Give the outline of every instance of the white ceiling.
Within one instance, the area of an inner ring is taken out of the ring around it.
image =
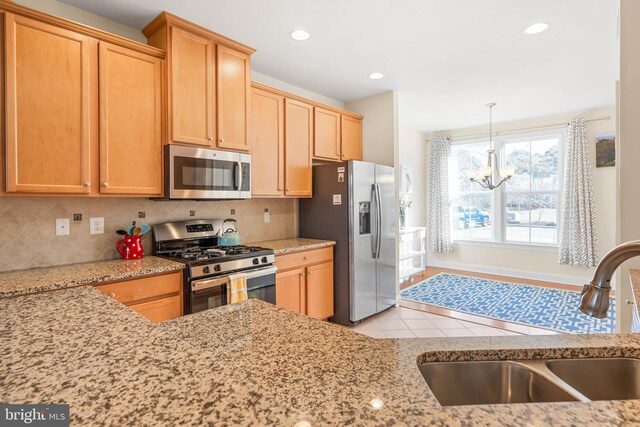
[[[137,28],[142,28],[161,11],[165,10],[256,48],[251,64],[256,71],[345,102],[392,90],[399,92],[399,114],[401,126],[425,131],[459,128],[485,124],[487,120],[486,102],[497,102],[494,117],[499,122],[615,105],[615,83],[618,73],[617,19],[618,0],[274,0],[62,0],[67,3]],[[522,29],[535,22],[548,22],[551,28],[539,35],[525,36]],[[312,33],[309,41],[297,42],[289,38],[290,31],[301,27]],[[367,76],[375,70],[386,74],[382,80],[370,81]]]

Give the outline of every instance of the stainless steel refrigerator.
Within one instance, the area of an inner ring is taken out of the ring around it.
[[[382,311],[396,303],[396,212],[394,174],[393,167],[358,161],[350,161],[339,164],[313,165],[313,198],[299,200],[299,236],[337,241],[334,256],[334,316],[329,320],[345,325],[356,322]]]

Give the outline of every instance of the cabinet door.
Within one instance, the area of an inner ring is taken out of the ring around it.
[[[151,321],[156,323],[173,319],[181,316],[182,312],[182,298],[178,295],[176,296],[160,299],[149,302],[128,306],[133,310],[149,319]]]
[[[101,42],[99,51],[100,109],[100,193],[121,194],[162,195],[162,87],[163,60],[124,48]]]
[[[341,157],[343,161],[350,160],[362,160],[362,120],[355,118],[342,115],[342,129],[341,133],[342,137],[341,146]]]
[[[292,270],[276,274],[276,305],[288,309],[297,313],[304,313],[304,299],[302,293],[301,293],[304,287],[305,277],[304,269],[302,268]]]
[[[252,105],[251,113],[252,125],[252,196],[283,196],[284,174],[284,97],[259,89],[253,89],[251,101]]]
[[[313,108],[311,105],[290,99],[286,99],[285,114],[285,194],[289,196],[295,196],[310,197],[312,194],[312,165],[311,154],[313,134]]]
[[[316,107],[314,110],[314,140],[313,144],[314,148],[313,154],[315,158],[340,161],[340,155],[341,135],[340,131],[341,127],[341,116],[339,113]]]
[[[5,20],[6,82],[6,137],[7,175],[6,186],[8,192],[55,193],[88,193],[90,189],[90,175],[91,115],[96,112],[95,95],[92,99],[91,79],[96,75],[95,41],[85,36],[37,21],[7,13]]]
[[[327,262],[322,264],[307,267],[306,282],[306,314],[311,317],[318,319],[326,319],[334,315],[333,280],[333,262]]]
[[[243,151],[249,151],[250,147],[249,136],[249,119],[251,83],[250,78],[250,64],[249,55],[218,45],[217,50],[217,111],[218,137],[217,146],[220,148]]]
[[[215,88],[214,67],[215,63],[213,42],[207,38],[189,32],[176,27],[171,27],[171,42],[170,51],[171,73],[170,77],[171,97],[170,101],[171,115],[171,132],[173,141],[196,145],[207,146],[214,146],[215,132]]]

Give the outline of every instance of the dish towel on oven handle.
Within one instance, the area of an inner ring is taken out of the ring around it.
[[[229,303],[232,304],[238,302],[243,301],[248,299],[247,290],[247,275],[243,273],[238,274],[234,274],[229,276],[228,290],[229,296],[228,294]]]

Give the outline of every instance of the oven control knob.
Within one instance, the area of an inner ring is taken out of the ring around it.
[[[214,270],[217,272],[221,271],[221,266],[219,265],[215,265]]]
[[[208,274],[212,271],[211,270],[209,266],[205,266],[203,269],[203,273]]]
[[[260,262],[258,258],[254,258],[252,261],[252,262],[254,265],[258,265]]]
[[[263,263],[267,263],[268,261],[267,257],[263,257],[261,261]]]

